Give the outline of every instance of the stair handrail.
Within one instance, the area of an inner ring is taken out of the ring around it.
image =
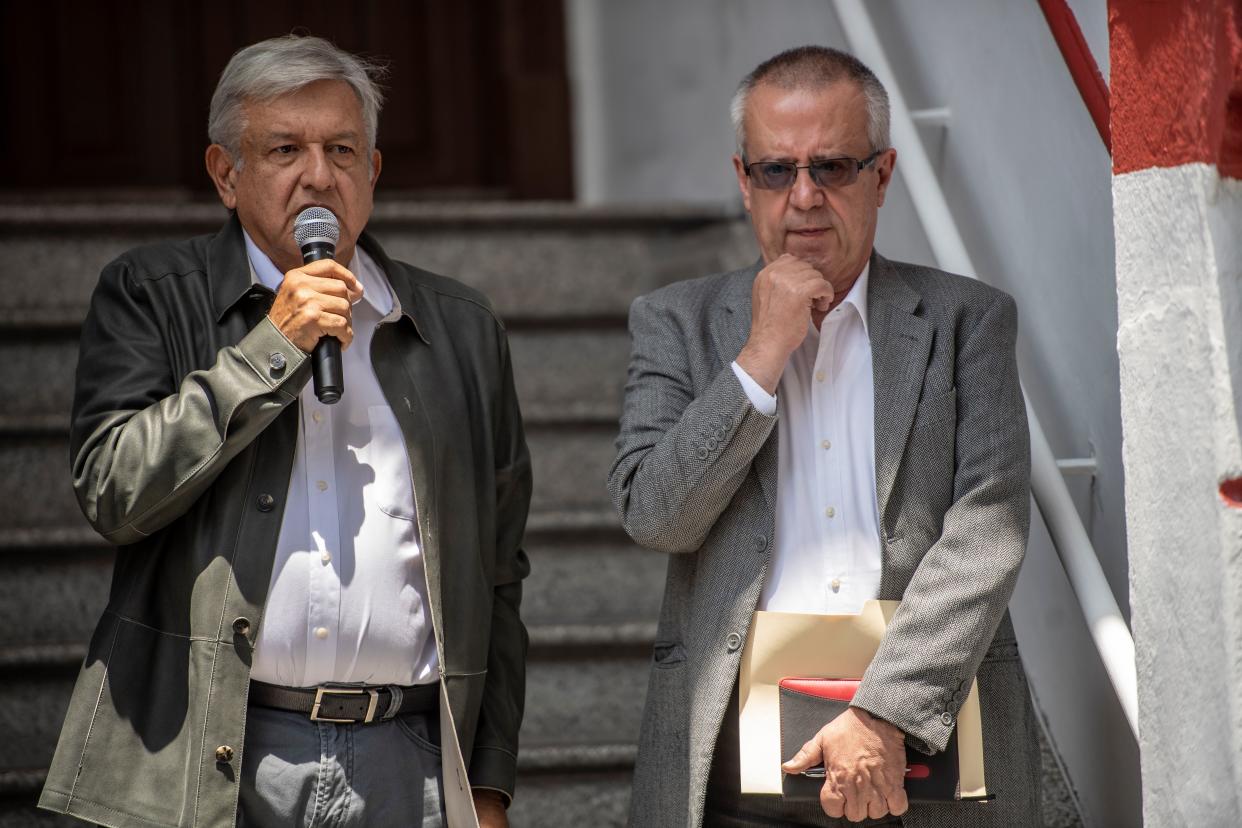
[[[1023,388],[1031,434],[1032,493],[1052,539],[1056,551],[1083,612],[1096,647],[1133,734],[1138,739],[1137,673],[1133,638],[1113,594],[1079,514],[1076,509],[1029,396]],[[978,279],[968,252],[863,0],[833,0],[835,10],[854,55],[870,67],[883,83],[889,95],[894,145],[901,147],[901,171],[939,268]]]

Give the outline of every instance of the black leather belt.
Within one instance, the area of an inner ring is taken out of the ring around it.
[[[439,712],[439,682],[412,686],[378,685],[325,685],[315,688],[289,688],[252,680],[250,684],[249,703],[253,705],[307,714],[312,721],[343,723],[368,723],[388,720],[400,714]]]

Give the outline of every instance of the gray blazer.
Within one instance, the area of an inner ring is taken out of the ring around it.
[[[875,394],[875,463],[883,558],[880,598],[903,600],[854,703],[903,729],[912,745],[928,753],[944,750],[972,678],[980,680],[991,803],[911,807],[906,826],[1039,824],[1039,765],[1029,698],[1006,607],[1023,557],[1029,522],[1029,439],[1015,359],[1016,309],[1012,298],[977,281],[872,255],[868,302]],[[668,573],[642,726],[633,792],[631,822],[634,826],[700,826],[713,748],[737,675],[741,652],[765,577],[774,529],[778,458],[776,419],[757,412],[729,367],[749,335],[755,264],[744,270],[681,282],[635,300],[629,313],[633,348],[610,491],[627,532],[642,546],[669,554]]]

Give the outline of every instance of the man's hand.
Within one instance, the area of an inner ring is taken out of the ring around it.
[[[498,791],[483,789],[479,790],[472,790],[472,794],[480,828],[507,828],[508,824],[504,798]]]
[[[858,708],[851,707],[817,732],[793,758],[782,765],[784,773],[796,774],[821,763],[825,766],[825,782],[820,794],[821,807],[828,816],[858,821],[868,818],[877,819],[889,814],[901,815],[909,808],[904,788],[906,760],[903,734],[898,728]]]
[[[789,356],[805,339],[813,311],[822,314],[829,310],[835,293],[830,283],[810,263],[788,254],[784,254],[759,272],[752,287],[752,320],[750,336],[737,358],[738,364],[762,387],[770,394],[774,394]]]
[[[311,263],[287,272],[268,316],[285,337],[304,352],[310,353],[323,335],[333,336],[340,340],[343,348],[348,347],[353,337],[351,318],[351,304],[361,298],[363,290],[360,283],[350,271],[335,261],[325,259]]]

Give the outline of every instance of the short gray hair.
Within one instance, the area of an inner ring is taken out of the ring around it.
[[[387,73],[384,66],[340,49],[325,39],[291,34],[258,42],[235,52],[223,72],[212,97],[208,123],[208,134],[211,141],[224,147],[238,164],[241,160],[240,141],[246,125],[243,106],[246,101],[268,100],[295,91],[319,80],[341,80],[349,84],[359,99],[366,133],[367,155],[375,148],[379,114],[383,104],[383,93],[377,82]]]
[[[853,55],[827,47],[808,45],[784,51],[762,63],[742,79],[731,101],[730,114],[735,133],[738,154],[745,159],[745,111],[750,93],[761,84],[770,84],[789,90],[824,87],[843,80],[855,82],[862,91],[867,105],[867,133],[872,152],[889,148],[890,109],[887,92],[875,74]]]

